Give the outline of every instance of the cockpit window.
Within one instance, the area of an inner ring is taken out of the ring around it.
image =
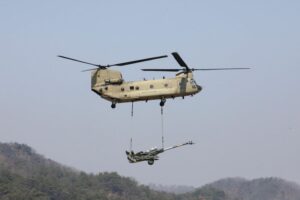
[[[196,83],[194,79],[191,79],[190,82],[192,85],[196,85]]]

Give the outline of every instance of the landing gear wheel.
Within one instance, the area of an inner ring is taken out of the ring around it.
[[[111,106],[112,109],[116,108],[116,103],[112,103]]]
[[[154,164],[154,160],[148,160],[148,165],[153,165]]]
[[[166,101],[166,99],[162,99],[160,103],[160,106],[163,107],[165,105]]]

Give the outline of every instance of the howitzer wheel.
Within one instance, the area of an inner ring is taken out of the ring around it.
[[[153,165],[154,164],[154,160],[148,160],[148,164],[151,165]]]

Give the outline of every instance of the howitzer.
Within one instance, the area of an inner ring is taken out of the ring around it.
[[[144,152],[145,151],[140,151],[136,153],[133,151],[126,151],[127,159],[128,159],[130,163],[135,163],[143,161],[147,161],[149,165],[153,165],[155,160],[159,160],[158,154],[162,153],[168,150],[169,150],[183,146],[188,145],[190,145],[195,144],[191,141],[180,144],[172,146],[167,148],[153,148]]]

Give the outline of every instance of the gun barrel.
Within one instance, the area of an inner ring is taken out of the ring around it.
[[[191,141],[190,141],[177,145],[172,146],[164,149],[164,151],[170,150],[176,148],[187,145],[191,145],[195,144]]]

